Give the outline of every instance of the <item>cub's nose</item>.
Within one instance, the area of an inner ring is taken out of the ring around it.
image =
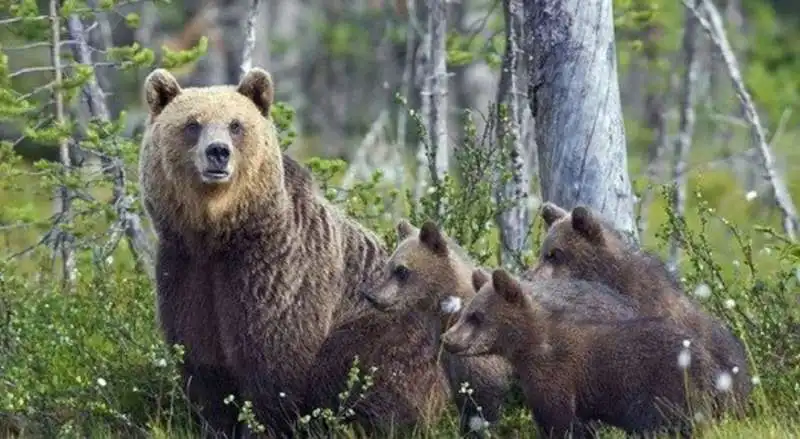
[[[212,142],[206,148],[205,153],[210,165],[215,168],[219,169],[223,169],[227,167],[230,156],[230,147],[228,144],[220,142]]]

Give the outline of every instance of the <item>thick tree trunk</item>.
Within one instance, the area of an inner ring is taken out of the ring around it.
[[[555,2],[547,0],[525,0],[525,40],[531,56],[529,94],[532,113],[536,121],[536,136],[539,154],[539,172],[542,198],[566,208],[583,205],[594,209],[607,218],[617,228],[638,238],[634,220],[632,190],[627,167],[626,144],[618,84],[612,9],[612,0],[564,0]]]

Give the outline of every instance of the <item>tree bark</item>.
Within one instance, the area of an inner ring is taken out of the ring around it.
[[[696,85],[699,67],[699,60],[697,56],[697,21],[691,11],[686,11],[685,26],[683,40],[684,72],[681,79],[679,132],[676,141],[673,162],[673,177],[676,187],[676,192],[671,202],[673,214],[680,218],[684,217],[686,204],[688,176],[688,162],[695,124]],[[668,265],[671,271],[677,270],[679,259],[679,242],[676,230],[670,240]],[[697,5],[700,0],[694,0]]]
[[[520,48],[519,43],[522,37],[522,2],[518,0],[503,0],[506,44],[497,96],[498,108],[497,139],[505,166],[510,166],[511,176],[506,182],[499,178],[495,196],[499,203],[509,202],[510,206],[500,212],[497,218],[500,234],[500,263],[511,268],[511,263],[526,250],[528,233],[530,226],[530,213],[527,200],[530,184],[530,173],[526,165],[521,128],[521,113],[517,97],[519,85],[517,74],[519,63]]]
[[[539,176],[543,199],[567,208],[584,205],[600,213],[618,229],[638,240],[633,213],[633,194],[627,167],[627,153],[618,82],[612,10],[612,0],[564,0],[555,2],[547,0],[524,0],[526,44],[531,56],[529,94],[531,110],[536,122],[536,136],[539,155]]]

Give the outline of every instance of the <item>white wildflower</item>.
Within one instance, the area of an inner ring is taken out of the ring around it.
[[[469,427],[471,431],[479,431],[484,429],[488,427],[489,423],[479,415],[476,415],[469,418]]]
[[[682,344],[684,348],[689,348],[691,344],[691,340],[687,339],[684,339],[682,343]]]
[[[739,370],[738,366],[734,366],[732,369],[732,373],[735,375],[736,374],[738,374]]]
[[[697,286],[693,292],[694,296],[700,299],[704,299],[709,297],[711,294],[711,288],[706,283],[702,283]]]
[[[162,358],[160,359],[158,359],[155,363],[157,367],[161,367],[162,368],[167,366],[167,362],[166,359]]]
[[[754,385],[759,385],[760,383],[760,377],[756,375],[751,378],[751,383]]]
[[[715,381],[715,385],[718,391],[726,392],[731,389],[733,380],[731,374],[727,372],[721,372],[717,377]]]
[[[754,190],[750,190],[752,191],[747,192],[745,196],[745,198],[747,201],[751,201],[755,199],[758,195],[758,193]]]
[[[279,392],[279,396],[280,398],[284,398],[286,397],[286,393],[284,392]]]
[[[105,387],[107,385],[107,381],[101,377],[96,380],[97,384],[101,387]]]
[[[452,314],[457,312],[461,310],[462,305],[462,301],[460,297],[454,296],[449,296],[443,300],[440,304],[440,308],[442,312],[448,314]]]
[[[735,306],[735,301],[732,299],[727,299],[724,303],[724,307],[727,309],[733,309]]]
[[[678,357],[678,366],[682,369],[687,369],[691,362],[691,354],[689,350],[687,349],[682,349],[679,354]]]

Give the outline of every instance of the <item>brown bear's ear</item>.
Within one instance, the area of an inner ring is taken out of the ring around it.
[[[490,279],[489,273],[481,268],[475,268],[472,273],[472,285],[475,292],[478,292]]]
[[[504,269],[495,269],[492,274],[492,280],[494,291],[510,303],[515,304],[521,303],[523,292],[520,283],[515,279]]]
[[[440,231],[437,225],[433,221],[427,220],[420,229],[419,240],[436,254],[443,256],[447,256],[448,250],[446,240]]]
[[[571,216],[573,229],[581,234],[588,240],[593,243],[599,244],[603,242],[603,231],[602,224],[594,216],[589,209],[583,206],[577,206],[572,211]]]
[[[420,231],[414,227],[409,221],[405,219],[401,219],[396,226],[396,230],[398,241],[404,240],[410,236]]]
[[[550,228],[554,222],[568,214],[568,212],[557,205],[551,202],[547,202],[542,205],[540,213],[541,216],[544,221],[547,228]]]
[[[272,77],[268,72],[260,68],[253,68],[244,75],[237,87],[237,92],[245,96],[254,102],[263,116],[268,117],[271,106],[273,102],[274,92]]]
[[[144,87],[145,100],[152,117],[158,116],[169,103],[181,92],[181,88],[178,82],[170,72],[163,68],[159,68],[150,73],[145,80]]]

